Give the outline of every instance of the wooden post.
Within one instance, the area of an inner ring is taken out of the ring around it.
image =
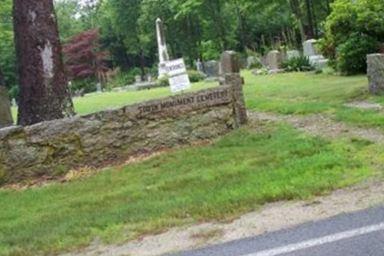
[[[221,70],[224,77],[224,84],[232,86],[232,94],[234,105],[234,111],[236,127],[239,127],[247,123],[247,112],[244,99],[243,88],[244,81],[240,74],[240,62],[238,56],[235,52],[231,51],[227,51],[222,54],[221,59]]]

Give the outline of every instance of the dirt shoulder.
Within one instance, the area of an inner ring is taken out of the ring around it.
[[[309,201],[287,202],[281,202],[266,205],[259,210],[245,215],[238,219],[230,223],[225,224],[221,223],[206,223],[194,226],[175,228],[159,235],[149,236],[139,240],[128,242],[122,245],[112,245],[106,246],[97,242],[82,251],[66,254],[66,256],[95,255],[112,255],[116,256],[121,255],[149,256],[162,255],[167,253],[193,249],[209,245],[217,244],[258,235],[265,233],[295,226],[306,222],[320,220],[340,214],[361,210],[384,203],[384,182],[370,181],[363,184],[353,187],[336,191],[327,196],[315,198]]]

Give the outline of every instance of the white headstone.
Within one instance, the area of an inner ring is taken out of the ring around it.
[[[97,83],[96,86],[97,92],[100,93],[102,92],[102,88],[101,83]]]
[[[159,78],[163,78],[166,74],[166,69],[165,71],[166,66],[166,62],[169,61],[169,56],[166,43],[165,37],[163,23],[162,21],[159,17],[156,21],[157,42],[158,44],[159,64]]]
[[[311,39],[304,42],[303,45],[304,56],[308,57],[311,56],[319,55],[316,49],[315,45],[317,42],[317,40],[313,39]]]

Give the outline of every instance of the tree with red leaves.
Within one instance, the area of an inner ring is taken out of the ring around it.
[[[104,51],[101,51],[99,43],[99,29],[93,29],[81,33],[71,38],[68,43],[64,45],[65,63],[69,74],[69,78],[72,80],[91,78],[97,79],[99,83],[104,83],[106,79],[106,72],[109,70],[106,64],[106,60],[108,56],[108,53]]]

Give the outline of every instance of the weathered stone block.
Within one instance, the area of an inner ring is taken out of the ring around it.
[[[367,72],[369,83],[369,89],[370,93],[378,95],[383,95],[384,93],[384,54],[371,54],[367,56]]]

